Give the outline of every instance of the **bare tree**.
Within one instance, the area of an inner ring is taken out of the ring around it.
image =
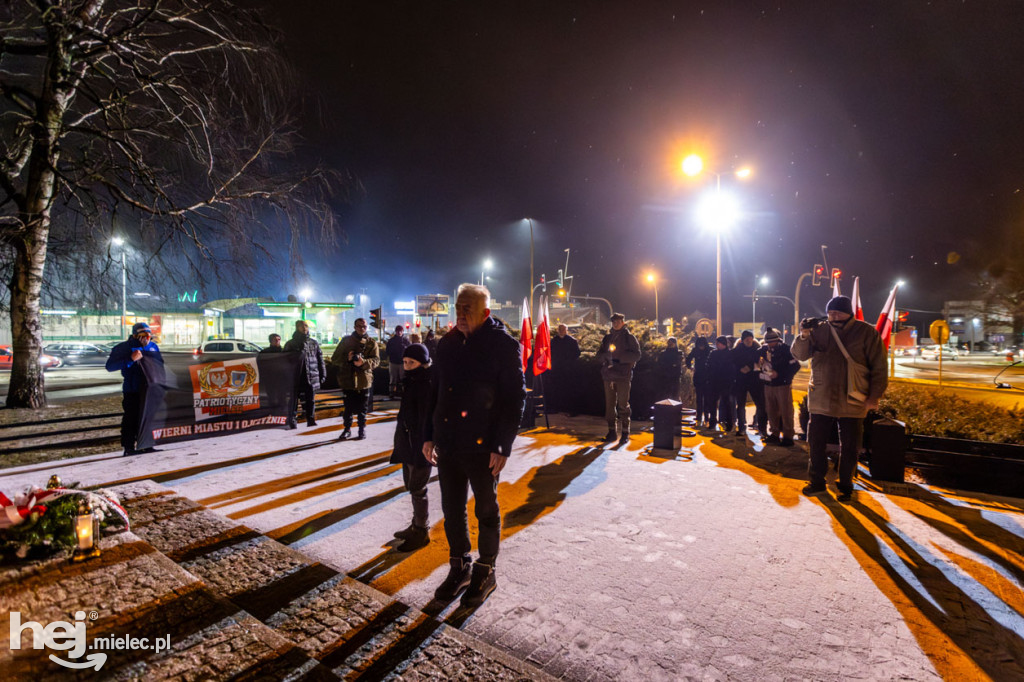
[[[984,293],[986,302],[994,304],[1006,310],[1010,317],[1014,343],[1020,344],[1024,339],[1024,246],[1018,240],[1004,244],[998,257],[990,263],[979,279],[978,286]]]
[[[332,242],[336,223],[327,203],[338,178],[323,169],[297,169],[292,162],[296,135],[290,116],[292,78],[277,48],[277,37],[251,5],[227,0],[8,0],[0,12],[0,261],[10,265],[9,299],[15,353],[7,406],[44,406],[43,376],[38,364],[42,341],[40,321],[41,294],[50,248],[77,255],[107,255],[112,234],[131,230],[153,258],[171,259],[178,267],[201,273],[211,265],[239,267],[269,254],[268,240],[278,239],[294,248],[304,235]]]

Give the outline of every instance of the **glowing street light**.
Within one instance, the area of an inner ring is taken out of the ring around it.
[[[534,246],[533,223],[531,218],[528,217],[523,219],[528,222],[530,230],[530,295],[530,305],[529,312],[532,321],[533,313],[533,302],[534,280]]]
[[[124,239],[120,237],[114,237],[111,242],[120,248],[121,252],[122,276],[122,295],[121,334],[122,341],[126,336],[126,275],[127,271],[126,266],[126,253],[127,249]]]
[[[714,229],[716,233],[716,334],[722,334],[721,255],[721,232],[736,222],[740,215],[737,201],[721,192],[721,179],[722,173],[714,172],[716,179],[716,190],[713,197],[708,197],[698,208],[697,218],[701,223]],[[681,166],[683,171],[687,176],[694,177],[702,173],[704,169],[703,159],[698,155],[692,154],[683,159]],[[743,167],[733,172],[735,178],[746,179],[752,176],[752,168]]]
[[[483,286],[485,282],[486,277],[485,273],[489,270],[493,269],[493,263],[491,259],[486,259],[482,265],[482,269],[480,281],[480,285]]]
[[[647,282],[651,284],[654,290],[655,304],[656,332],[660,334],[660,317],[658,307],[658,296],[657,277],[655,273],[649,272],[646,276]]]

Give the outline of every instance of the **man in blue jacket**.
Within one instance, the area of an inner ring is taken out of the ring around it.
[[[132,326],[132,335],[125,341],[116,345],[112,350],[106,362],[106,369],[111,372],[120,370],[124,378],[122,387],[123,397],[122,401],[123,411],[121,427],[121,442],[126,456],[154,451],[151,447],[140,450],[136,450],[136,445],[146,392],[148,385],[144,371],[144,363],[157,363],[162,366],[163,362],[158,346],[152,339],[151,329],[146,322],[139,322]]]
[[[500,538],[500,513],[496,494],[499,476],[508,458],[521,421],[525,400],[524,376],[518,342],[508,334],[503,323],[489,315],[490,293],[486,287],[464,283],[459,287],[456,304],[456,327],[439,341],[431,390],[431,420],[426,424],[423,454],[428,462],[437,466],[444,517],[444,527],[450,553],[450,572],[435,592],[435,599],[451,601],[465,588],[462,606],[478,607],[496,587],[495,564]],[[475,564],[471,562],[467,512],[468,490],[472,487],[479,529],[478,540],[479,558]]]

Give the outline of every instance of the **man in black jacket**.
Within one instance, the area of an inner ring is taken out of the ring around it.
[[[794,446],[794,408],[791,383],[800,368],[800,362],[793,357],[790,347],[782,341],[780,332],[768,326],[764,339],[765,345],[760,348],[760,377],[766,384],[764,388],[766,409],[772,432],[766,439],[767,443],[790,447]]]
[[[611,331],[604,337],[595,357],[600,363],[605,396],[605,417],[609,429],[605,441],[614,441],[616,437],[616,422],[621,427],[620,446],[629,442],[629,432],[631,412],[629,401],[633,368],[640,359],[641,353],[639,342],[626,326],[624,315],[615,312],[610,318],[612,327]]]
[[[490,316],[488,288],[464,283],[459,287],[456,304],[456,327],[440,340],[434,364],[434,374],[431,392],[432,419],[427,425],[423,453],[428,462],[437,466],[441,491],[445,533],[450,549],[450,572],[435,592],[436,599],[451,601],[465,588],[462,605],[472,607],[479,606],[496,587],[495,564],[500,538],[500,514],[496,494],[499,474],[505,465],[521,420],[525,399],[524,377],[518,342],[507,333],[503,323]],[[471,562],[467,512],[469,486],[473,491],[479,530],[478,544],[479,558],[475,564]]]
[[[746,400],[748,392],[755,405],[755,423],[761,438],[767,436],[767,414],[764,408],[764,394],[763,385],[757,373],[760,348],[751,330],[744,330],[732,351],[734,364],[736,369],[734,391],[738,436],[746,436]]]
[[[326,380],[326,371],[321,348],[316,340],[311,338],[308,323],[304,320],[298,320],[295,324],[295,332],[284,348],[284,352],[298,352],[302,353],[296,384],[296,397],[302,393],[303,407],[307,421],[307,426],[315,426],[315,393]],[[294,429],[294,416],[289,420],[289,425]],[[294,415],[294,409],[290,414]]]
[[[544,380],[547,408],[549,412],[573,411],[575,402],[572,388],[577,371],[578,359],[581,353],[578,342],[569,332],[566,324],[558,324],[556,335],[551,338],[551,369]]]

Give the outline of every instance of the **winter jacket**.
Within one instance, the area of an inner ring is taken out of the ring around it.
[[[411,344],[410,339],[404,335],[395,334],[386,342],[386,352],[390,363],[399,365],[402,364],[404,350]]]
[[[551,337],[551,355],[552,365],[551,367],[553,371],[561,371],[570,368],[580,356],[580,350],[578,342],[575,338],[567,334],[564,338],[557,335]]]
[[[260,353],[276,353],[283,352],[284,348],[281,346],[267,346],[260,351]]]
[[[432,364],[431,415],[425,440],[433,441],[441,456],[447,454],[488,456],[492,452],[508,457],[522,417],[525,400],[524,376],[518,342],[508,334],[503,322],[489,316],[476,331],[467,336],[456,328],[440,339],[436,359]]]
[[[295,331],[291,339],[285,344],[284,351],[289,352],[300,352],[302,356],[299,379],[300,385],[307,383],[314,390],[318,390],[326,380],[326,371],[321,348],[316,340],[301,332]]]
[[[362,391],[372,388],[373,380],[373,371],[380,363],[379,349],[376,341],[370,335],[361,335],[354,332],[339,343],[331,357],[331,363],[339,368],[339,385],[341,389]],[[354,351],[362,354],[365,363],[357,368],[349,359],[349,351]]]
[[[731,350],[715,348],[709,355],[707,363],[708,379],[708,384],[713,391],[720,392],[731,390],[736,372]]]
[[[641,352],[638,340],[631,333],[625,325],[619,330],[612,330],[604,337],[595,357],[602,364],[601,373],[603,381],[622,381],[631,379],[633,367],[640,360]],[[610,349],[614,346],[614,350]]]
[[[657,360],[658,373],[664,378],[673,379],[678,379],[681,373],[683,357],[681,352],[676,348],[667,348],[659,354]]]
[[[422,450],[430,414],[430,407],[432,367],[422,366],[405,372],[404,388],[396,423],[393,451],[390,459],[391,463],[409,464],[418,467],[427,467],[431,466],[422,454]]]
[[[695,386],[702,386],[707,384],[710,379],[710,374],[707,365],[710,354],[712,349],[706,343],[701,345],[695,344],[693,348],[686,357],[686,367],[693,370],[693,382]]]
[[[847,362],[829,330],[829,323],[823,323],[811,331],[808,339],[798,335],[792,346],[792,354],[797,360],[811,360],[811,376],[808,388],[808,406],[811,414],[820,414],[835,417],[849,417],[864,418],[868,410],[865,403],[849,402],[847,391]],[[836,330],[840,339],[853,360],[869,369],[869,388],[867,392],[867,401],[877,401],[884,394],[888,380],[885,353],[880,336],[872,325],[851,317],[842,327]]]
[[[731,351],[736,374],[734,380],[737,385],[747,385],[760,383],[758,376],[757,367],[759,359],[760,347],[756,341],[749,347],[739,340]],[[741,371],[746,368],[746,372]]]
[[[125,341],[114,346],[106,362],[106,369],[110,372],[120,370],[123,377],[122,393],[135,393],[144,390],[147,383],[141,366],[142,362],[154,362],[163,365],[163,360],[157,344],[151,340],[145,345],[143,345],[133,335]],[[143,357],[137,362],[132,360],[131,355],[134,350],[141,350]]]
[[[767,344],[760,347],[761,373],[769,373],[773,371],[778,375],[774,378],[766,381],[767,385],[774,386],[780,386],[791,385],[793,379],[800,368],[800,363],[793,356],[789,345],[781,342],[773,348]]]

